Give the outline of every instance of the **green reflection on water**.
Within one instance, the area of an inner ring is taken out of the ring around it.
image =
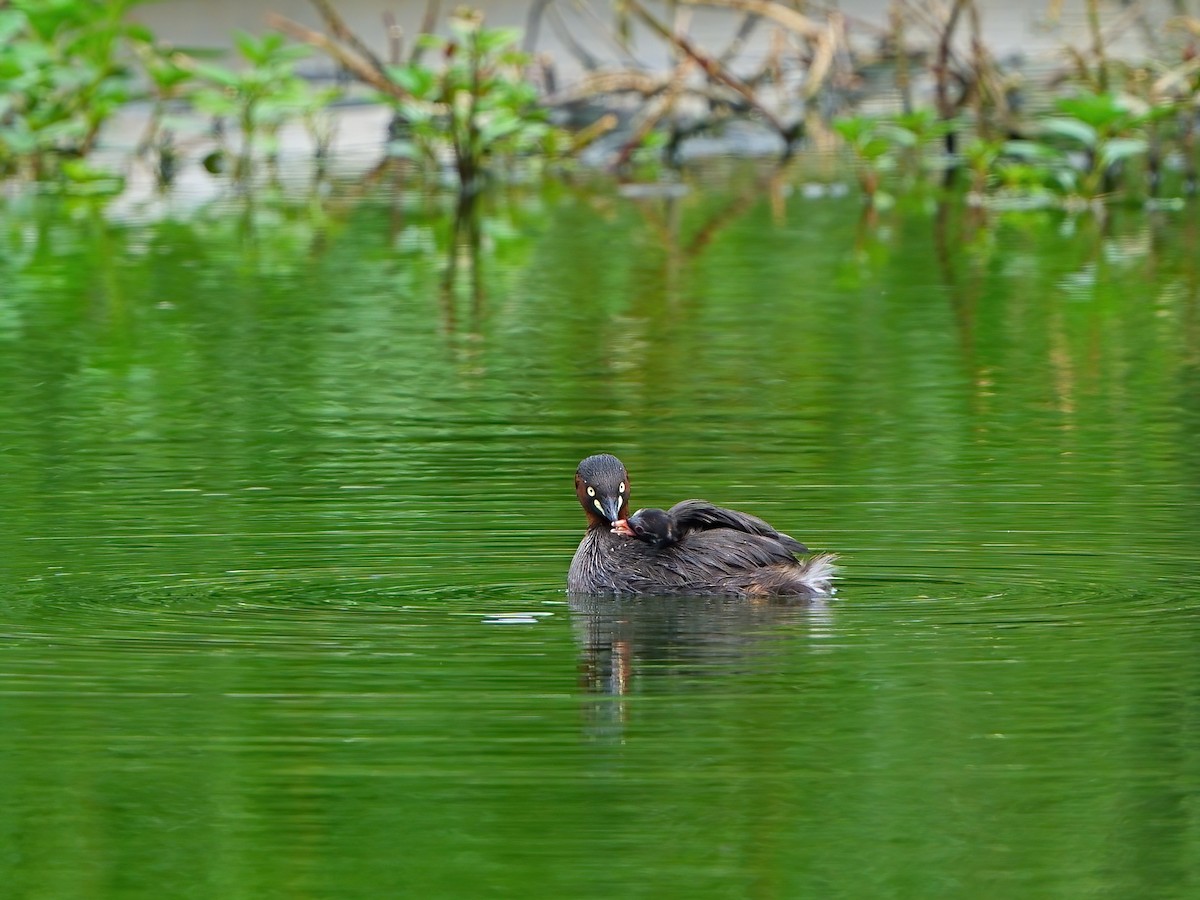
[[[1200,300],[1196,220],[1120,215],[1104,225],[1015,216],[984,232],[964,218],[909,208],[866,230],[852,204],[762,198],[737,181],[676,200],[630,200],[578,191],[507,197],[485,210],[474,258],[434,203],[390,197],[335,197],[323,215],[266,205],[141,224],[44,202],[10,211],[0,229],[0,506],[0,790],[0,873],[9,896],[964,896],[1193,896],[1198,888],[1198,473],[1200,469]],[[760,514],[815,547],[842,552],[847,569],[838,598],[810,608],[702,601],[569,605],[560,587],[582,523],[569,483],[577,459],[602,448],[621,453],[643,506],[697,495]]]

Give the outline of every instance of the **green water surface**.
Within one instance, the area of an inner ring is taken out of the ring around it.
[[[628,897],[1197,897],[1200,892],[1200,227],[1194,209],[1157,217],[1117,209],[1105,223],[1042,212],[994,216],[986,228],[959,209],[916,204],[864,221],[857,200],[768,195],[746,174],[672,200],[574,188],[489,198],[475,235],[453,237],[444,205],[391,192],[341,191],[315,204],[249,202],[128,219],[52,199],[5,201],[0,232],[0,888],[3,898]],[[805,605],[682,599],[567,601],[563,578],[584,523],[571,486],[578,459],[608,449],[628,464],[635,505],[665,505],[693,495],[758,514],[844,563],[836,597]]]

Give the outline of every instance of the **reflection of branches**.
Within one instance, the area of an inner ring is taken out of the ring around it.
[[[476,194],[459,194],[447,247],[447,260],[441,283],[443,322],[446,333],[453,334],[457,328],[457,313],[456,290],[461,268],[464,264],[469,268],[472,330],[478,330],[481,326],[485,304],[485,300],[480,263],[481,236],[480,217]]]
[[[956,261],[962,257],[962,247],[965,240],[963,224],[951,221],[952,204],[944,199],[938,204],[934,227],[934,243],[942,281],[954,312],[964,363],[973,376],[973,381],[977,381],[975,355],[975,315],[981,288],[978,284],[964,286],[956,273]]]
[[[646,222],[655,232],[663,243],[672,253],[690,261],[700,256],[721,230],[744,215],[760,198],[760,191],[740,191],[721,207],[712,213],[686,241],[680,240],[677,212],[679,201],[678,197],[669,195],[664,198],[662,213],[657,212],[656,207],[649,204],[636,204],[639,211],[643,213]],[[781,163],[773,167],[766,181],[768,185],[773,184],[778,173],[785,169],[785,165]]]

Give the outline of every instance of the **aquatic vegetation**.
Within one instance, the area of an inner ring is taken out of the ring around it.
[[[279,130],[291,118],[303,118],[314,138],[318,159],[327,151],[330,135],[320,112],[342,93],[337,88],[318,90],[296,73],[296,64],[311,53],[306,46],[288,43],[282,35],[271,32],[258,36],[239,31],[234,36],[235,44],[248,65],[237,68],[193,61],[191,69],[201,85],[188,95],[197,108],[222,120],[228,118],[236,122],[238,143],[234,145],[228,129],[218,129],[220,145],[204,162],[211,171],[223,171],[227,160],[233,160],[232,175],[241,182],[252,174],[255,155],[262,154],[273,169],[277,159]]]
[[[930,168],[943,167],[949,176],[963,166],[969,174],[969,188],[976,199],[997,193],[1022,203],[1056,197],[1092,202],[1117,195],[1124,175],[1150,152],[1149,129],[1156,123],[1177,114],[1173,104],[1149,107],[1117,94],[1081,94],[1055,101],[1054,113],[1039,116],[1030,123],[1028,136],[1009,140],[975,135],[959,154],[947,158],[940,140],[953,127],[951,123],[936,123],[936,127],[926,127],[929,120],[919,115],[895,118],[854,116],[836,120],[834,126],[856,161],[860,183],[868,203],[889,195],[881,189],[884,173],[899,172],[918,178]]]
[[[126,21],[126,13],[142,0],[117,0],[103,4],[92,0],[15,0],[0,7],[0,177],[15,175],[37,179],[61,178],[83,184],[96,182],[98,175],[83,162],[94,147],[102,127],[136,92],[135,73],[128,56],[133,47],[152,53],[153,37],[146,29]]]
[[[311,138],[317,177],[323,175],[338,121],[333,106],[346,91],[386,105],[393,113],[391,128],[379,137],[380,167],[437,187],[453,185],[465,205],[492,183],[513,181],[589,150],[592,163],[628,178],[658,181],[664,168],[685,166],[691,140],[722,133],[730,123],[751,124],[755,153],[772,152],[783,166],[795,153],[842,144],[852,160],[863,195],[873,208],[909,193],[919,200],[940,187],[960,192],[970,205],[1096,206],[1129,199],[1171,203],[1196,190],[1199,72],[1195,62],[1200,21],[1183,15],[1151,21],[1142,5],[1123,19],[1102,23],[1098,5],[1088,5],[1086,46],[1065,46],[1060,67],[1048,77],[996,57],[987,47],[979,2],[959,0],[940,8],[906,2],[892,4],[885,25],[849,19],[830,9],[797,10],[769,0],[685,0],[680,7],[712,7],[738,26],[724,48],[705,47],[683,13],[670,23],[639,2],[621,3],[614,24],[592,14],[597,37],[616,49],[620,61],[609,66],[568,31],[553,4],[534,4],[525,30],[487,27],[480,12],[462,8],[443,18],[440,3],[430,3],[413,38],[389,21],[386,60],[350,29],[329,0],[313,0],[324,31],[272,14],[268,33],[232,35],[236,60],[166,46],[127,14],[144,0],[13,0],[0,6],[0,176],[60,184],[78,193],[117,193],[123,180],[95,168],[93,154],[103,128],[129,100],[151,101],[135,156],[147,161],[164,189],[188,157],[243,188],[264,168],[275,181],[283,127],[299,123]],[[553,58],[534,52],[544,19],[583,70],[569,85],[560,83]],[[364,87],[318,87],[299,70],[316,49]],[[1152,39],[1154,59],[1122,59],[1107,45],[1134,24]],[[769,30],[757,71],[734,65],[757,29]],[[647,44],[666,54],[667,64],[639,60]]]
[[[467,195],[478,193],[487,174],[503,160],[536,153],[545,159],[555,156],[566,144],[561,132],[549,124],[545,110],[539,106],[536,88],[524,78],[523,69],[531,60],[516,48],[520,35],[515,29],[491,29],[483,27],[481,15],[461,13],[450,19],[451,36],[422,35],[421,46],[438,52],[443,64],[437,69],[415,61],[403,66],[387,66],[387,73],[405,94],[401,97],[383,93],[379,98],[392,104],[396,114],[388,147],[389,154],[438,164],[448,152],[462,192]]]

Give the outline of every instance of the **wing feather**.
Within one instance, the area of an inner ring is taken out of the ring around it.
[[[779,532],[764,520],[748,514],[715,505],[702,499],[688,499],[675,504],[669,511],[682,532],[690,531],[699,532],[715,529],[728,529],[777,541],[784,546],[789,553],[808,553],[808,547],[786,534]]]

